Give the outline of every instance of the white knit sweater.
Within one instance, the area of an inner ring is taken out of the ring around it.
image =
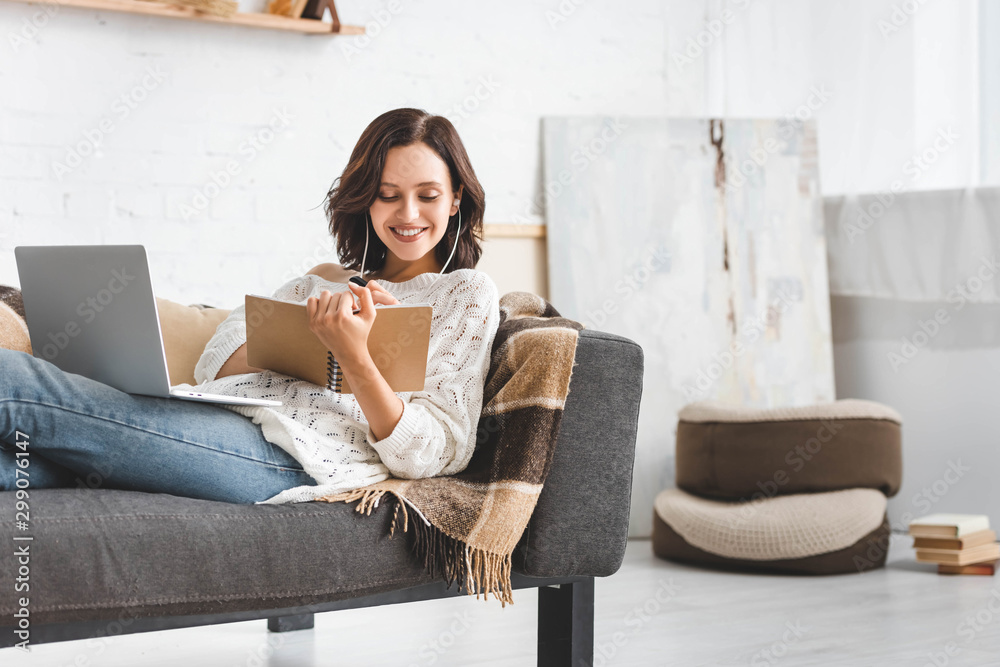
[[[445,274],[425,273],[404,282],[377,281],[401,303],[426,302],[433,307],[425,387],[423,391],[397,393],[404,403],[403,414],[391,434],[377,442],[354,395],[339,394],[312,383],[270,371],[215,378],[223,363],[246,341],[245,306],[239,305],[218,327],[195,367],[197,386],[180,386],[218,394],[283,400],[281,407],[223,406],[248,417],[261,426],[264,438],[288,451],[317,482],[318,486],[299,486],[281,492],[262,503],[299,502],[376,483],[391,476],[412,479],[454,474],[466,469],[474,449],[491,349],[499,324],[498,292],[493,280],[483,272],[465,268]],[[301,303],[327,289],[333,293],[349,289],[342,283],[334,283],[310,274],[292,280],[274,291],[273,298]]]

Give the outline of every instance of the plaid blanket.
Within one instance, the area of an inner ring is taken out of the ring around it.
[[[428,572],[442,576],[450,586],[455,581],[470,594],[483,592],[486,601],[491,593],[503,603],[513,603],[510,577],[512,554],[533,512],[550,467],[575,358],[580,323],[562,317],[545,299],[526,292],[511,292],[500,298],[500,323],[491,352],[491,366],[486,380],[475,451],[466,470],[456,475],[412,480],[393,478],[355,490],[316,499],[331,502],[360,500],[355,510],[369,514],[387,492],[396,500],[390,535],[394,535],[401,508],[404,534],[411,523],[407,507],[416,512],[414,550]]]

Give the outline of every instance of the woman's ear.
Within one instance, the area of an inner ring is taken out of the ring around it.
[[[457,214],[458,208],[454,203],[454,199],[460,201],[464,190],[464,185],[460,185],[458,191],[454,194],[452,207],[456,210],[451,215]]]

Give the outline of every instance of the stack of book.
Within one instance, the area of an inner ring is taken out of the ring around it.
[[[1000,545],[996,541],[996,533],[989,528],[989,518],[985,515],[935,514],[910,522],[909,534],[913,536],[917,562],[937,563],[939,574],[974,574],[993,575],[1000,555]]]

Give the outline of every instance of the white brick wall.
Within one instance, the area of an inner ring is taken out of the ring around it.
[[[17,284],[12,247],[30,243],[143,243],[154,260],[157,293],[181,301],[235,305],[245,292],[271,292],[302,259],[333,260],[334,254],[315,256],[327,228],[320,204],[365,126],[385,110],[411,105],[453,118],[487,192],[487,223],[543,223],[540,118],[547,115],[789,116],[801,111],[818,85],[832,96],[815,111],[820,139],[820,166],[825,194],[886,189],[913,154],[925,149],[939,127],[956,127],[962,138],[914,186],[923,189],[963,187],[978,161],[973,78],[973,0],[926,6],[889,36],[881,36],[877,22],[892,14],[897,0],[847,0],[832,10],[825,0],[792,3],[778,0],[522,0],[500,3],[451,0],[340,0],[341,20],[368,26],[368,36],[324,37],[59,7],[44,22],[46,6],[0,2],[0,283]],[[292,120],[257,148],[250,144],[281,111]],[[239,172],[218,190],[212,180],[234,160]],[[267,0],[244,0],[243,10],[259,10]],[[687,65],[677,58],[695,53]]]
[[[563,0],[564,20],[551,27],[548,12],[560,12],[559,0],[519,0],[502,4],[436,1],[392,3],[342,0],[337,6],[343,23],[370,24],[367,37],[319,37],[60,7],[34,35],[22,43],[26,22],[43,15],[45,6],[0,2],[0,180],[0,284],[18,284],[12,249],[18,244],[143,243],[148,250],[156,293],[185,303],[206,302],[228,307],[241,303],[243,293],[269,293],[292,273],[334,258],[322,210],[323,198],[367,123],[389,108],[413,106],[453,117],[487,192],[487,222],[543,221],[532,202],[541,189],[540,116],[550,114],[656,114],[665,112],[664,19],[660,1],[633,2],[626,10],[607,0]],[[288,125],[257,150],[248,144],[282,108],[293,117]],[[211,174],[223,172],[234,159],[240,172],[216,194]],[[83,152],[79,165],[60,175],[56,166]],[[197,193],[216,195],[195,207]],[[198,211],[185,220],[184,205]]]

